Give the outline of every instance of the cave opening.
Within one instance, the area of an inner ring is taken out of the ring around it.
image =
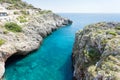
[[[20,55],[14,54],[8,58],[5,63],[5,68],[6,68],[15,63],[21,60],[26,56],[24,55]]]

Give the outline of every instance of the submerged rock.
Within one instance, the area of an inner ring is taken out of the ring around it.
[[[2,77],[5,71],[4,66],[6,60],[11,56],[15,54],[18,55],[26,55],[30,52],[35,50],[39,48],[40,44],[41,44],[44,37],[45,37],[53,31],[57,29],[62,26],[72,24],[72,21],[68,20],[70,19],[63,18],[53,13],[46,13],[48,14],[38,15],[40,16],[35,16],[31,17],[31,20],[26,24],[22,26],[22,29],[23,31],[19,33],[10,32],[9,30],[9,32],[4,34],[4,30],[1,29],[0,38],[6,41],[5,42],[5,43],[0,46],[0,78]]]
[[[75,42],[73,50],[73,56],[72,54],[73,60],[74,72],[74,76],[75,80],[120,80],[120,33],[119,35],[120,29],[120,23],[115,23],[111,22],[107,23],[106,22],[102,22],[100,23],[92,24],[87,26],[82,30],[77,32],[76,35]]]

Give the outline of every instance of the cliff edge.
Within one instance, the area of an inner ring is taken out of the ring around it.
[[[20,32],[14,32],[9,30],[5,31],[7,30],[5,28],[1,28],[0,31],[0,46],[1,44],[0,49],[0,78],[4,75],[5,69],[5,61],[11,56],[15,54],[16,55],[26,55],[30,52],[35,50],[39,48],[40,44],[41,44],[44,37],[45,37],[52,32],[62,26],[68,25],[72,23],[73,22],[68,19],[64,18],[63,18],[55,14],[50,12],[50,13],[39,15],[31,17],[31,20],[23,25],[21,25],[22,31]]]
[[[74,80],[120,80],[120,23],[108,22],[109,23],[103,22],[99,23],[93,24],[87,26],[82,30],[77,32],[76,35],[75,42],[73,50],[73,56],[72,54],[73,59],[74,75]]]

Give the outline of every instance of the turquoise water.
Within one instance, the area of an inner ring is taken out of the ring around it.
[[[78,30],[83,28],[84,26],[89,24],[98,22],[103,21],[115,21],[119,22],[120,20],[120,15],[118,14],[71,14],[65,13],[67,14],[59,14],[62,16],[69,18],[73,21],[73,24],[70,26],[66,26],[61,28],[54,32],[46,38],[44,40],[41,46],[38,50],[27,56],[23,58],[19,57],[14,58],[18,60],[13,62],[12,63],[13,59],[8,60],[7,62],[5,75],[5,79],[8,80],[72,80],[72,64],[71,59],[72,49],[74,41],[75,32]]]

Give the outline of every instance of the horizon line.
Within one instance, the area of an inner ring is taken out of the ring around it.
[[[51,11],[54,13],[75,13],[88,14],[120,14],[120,11],[119,13],[117,12],[57,12]]]

